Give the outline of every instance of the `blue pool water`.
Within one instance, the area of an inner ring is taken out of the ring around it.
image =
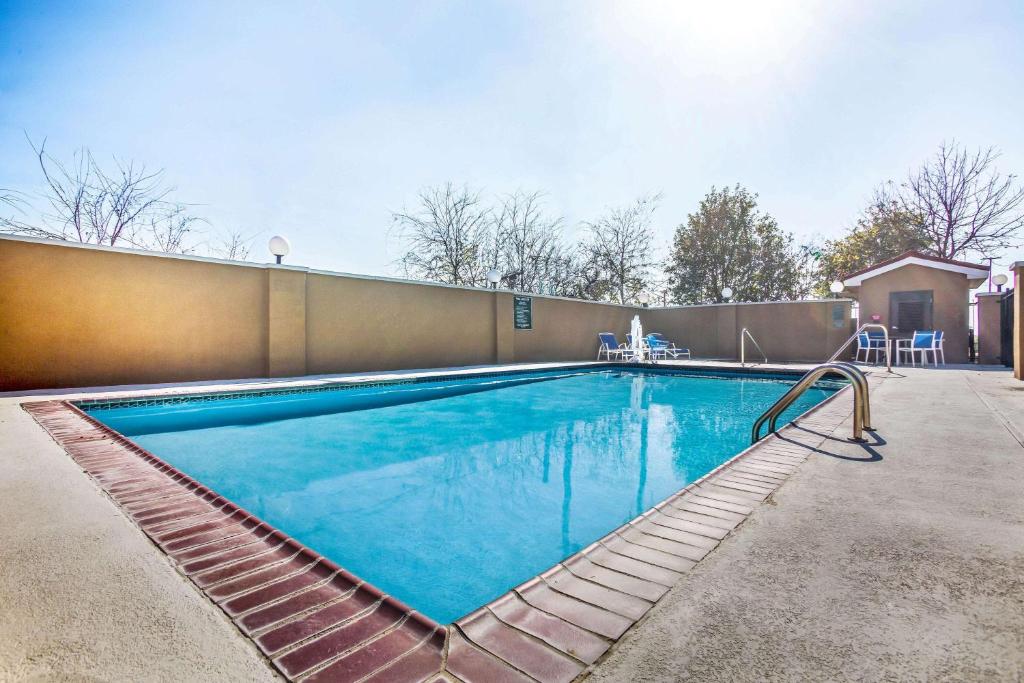
[[[753,420],[790,387],[792,380],[693,376],[614,370],[493,377],[137,407],[95,409],[92,415],[153,453],[332,560],[443,624],[454,620],[581,549],[724,462],[748,445]],[[787,413],[789,419],[826,398],[837,386],[810,389]]]

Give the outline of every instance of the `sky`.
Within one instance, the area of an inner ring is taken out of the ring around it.
[[[0,2],[0,186],[37,194],[42,180],[26,135],[64,159],[85,145],[100,159],[121,158],[163,169],[176,199],[193,205],[217,229],[255,235],[253,260],[271,260],[265,242],[276,233],[292,241],[290,263],[345,272],[396,275],[401,246],[392,227],[391,213],[414,205],[419,190],[450,181],[480,189],[487,198],[520,189],[545,191],[548,210],[563,216],[572,239],[582,222],[646,193],[664,193],[654,224],[659,248],[667,248],[674,230],[711,187],[742,183],[798,242],[837,236],[850,227],[880,181],[905,177],[945,140],[1000,148],[1002,172],[1024,172],[1024,40],[1024,3],[913,1],[789,2],[722,0],[699,2],[332,2],[295,4],[248,2]],[[999,268],[1024,257],[1024,248],[1001,255]]]

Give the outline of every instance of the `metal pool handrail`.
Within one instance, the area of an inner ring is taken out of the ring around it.
[[[860,333],[868,328],[878,328],[882,330],[884,336],[887,365],[887,371],[891,373],[892,371],[891,349],[890,340],[886,326],[875,323],[865,323],[860,326],[836,351],[826,362],[833,362],[840,356],[844,349],[857,339]]]
[[[761,439],[760,431],[765,422],[769,422],[769,433],[775,433],[778,418],[791,404],[820,378],[829,373],[837,373],[850,380],[854,390],[854,411],[853,434],[850,440],[856,442],[864,442],[863,430],[872,430],[871,424],[868,385],[864,373],[852,364],[841,362],[829,362],[815,367],[808,372],[788,391],[760,416],[753,426],[751,444],[757,443]]]
[[[745,342],[746,338],[749,338],[763,357],[765,363],[769,363],[767,357],[756,340],[747,328],[743,328],[740,334],[741,356],[741,367],[745,366]]]

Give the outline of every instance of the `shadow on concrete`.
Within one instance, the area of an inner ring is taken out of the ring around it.
[[[809,448],[812,452],[843,460],[854,462],[878,462],[883,460],[882,456],[874,447],[883,446],[888,442],[875,431],[865,431],[865,435],[870,441],[866,443],[857,443],[844,438],[827,434],[792,423],[792,428],[823,438],[826,443],[831,442],[849,447],[854,447],[864,452],[864,457],[848,455],[821,447]],[[806,444],[786,437],[781,434],[775,434],[779,439],[803,446],[807,448]]]

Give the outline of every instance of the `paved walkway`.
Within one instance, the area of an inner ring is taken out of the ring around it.
[[[0,402],[0,681],[173,681],[256,681],[281,679],[216,606],[206,600],[187,579],[177,573],[165,557],[92,482],[71,459],[13,400]]]
[[[833,440],[824,452],[814,455],[730,538],[678,583],[641,623],[616,646],[588,681],[936,680],[1017,681],[1024,679],[1024,447],[1024,385],[1002,371],[896,369],[896,376],[883,382],[872,397],[876,442],[866,448]]]

